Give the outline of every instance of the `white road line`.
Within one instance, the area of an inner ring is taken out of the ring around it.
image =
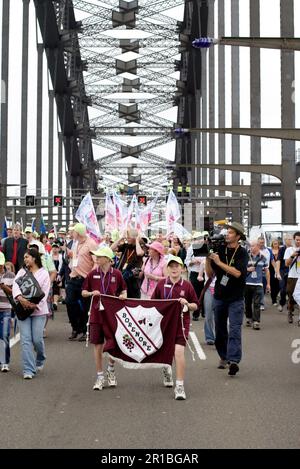
[[[15,345],[20,341],[20,333],[18,333],[11,339],[10,340],[10,348],[11,348]]]
[[[201,361],[202,360],[206,360],[207,357],[206,356],[201,346],[195,333],[191,331],[190,330],[189,334],[192,340],[198,355]]]

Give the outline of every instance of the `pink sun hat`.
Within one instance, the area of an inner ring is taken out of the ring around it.
[[[156,241],[155,241],[148,245],[146,246],[149,248],[150,250],[150,248],[156,251],[162,256],[164,255],[164,247],[160,242]]]

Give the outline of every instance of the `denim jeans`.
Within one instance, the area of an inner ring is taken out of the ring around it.
[[[232,362],[239,363],[242,356],[241,330],[244,312],[244,300],[241,299],[233,301],[219,300],[214,298],[214,306],[215,320],[216,336],[215,345],[220,358]],[[228,317],[229,319],[229,331],[228,328]]]
[[[214,314],[213,295],[209,289],[207,289],[204,296],[204,306],[205,318],[204,327],[205,341],[208,342],[215,342],[215,327]]]
[[[263,294],[263,287],[258,285],[246,285],[245,292],[245,313],[246,317],[248,320],[252,320],[256,322],[260,322],[260,301],[261,297]]]
[[[11,311],[1,311],[0,314],[0,363],[3,364],[9,364],[10,360],[10,348],[9,344],[10,332],[10,327]]]
[[[23,374],[27,373],[33,375],[36,373],[36,367],[43,365],[46,359],[45,350],[45,346],[43,336],[43,331],[45,326],[47,315],[41,316],[29,316],[25,321],[18,321],[20,336],[21,350],[22,356]]]

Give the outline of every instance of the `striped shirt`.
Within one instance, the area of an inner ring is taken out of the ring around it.
[[[0,287],[0,310],[1,312],[5,311],[9,311],[11,310],[11,306],[9,301],[4,291]],[[0,274],[0,283],[2,283],[10,287],[12,287],[15,276],[16,275],[12,272],[5,272],[2,274]]]

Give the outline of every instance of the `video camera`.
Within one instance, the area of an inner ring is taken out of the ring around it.
[[[196,257],[206,257],[210,254],[213,253],[217,253],[220,249],[221,247],[225,247],[226,245],[226,239],[224,235],[219,233],[212,233],[211,235],[204,237],[204,243],[202,244],[197,245],[193,245],[193,255]]]

